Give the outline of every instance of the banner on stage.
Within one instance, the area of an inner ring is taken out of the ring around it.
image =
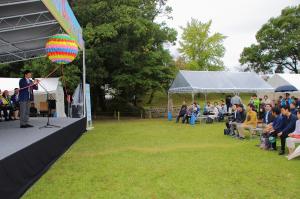
[[[92,121],[91,106],[90,90],[90,84],[86,84],[86,110],[87,116],[88,128],[91,128],[92,126]]]
[[[44,4],[59,23],[68,34],[75,39],[78,46],[82,49],[84,48],[84,43],[82,33],[82,29],[77,20],[67,0],[41,0]]]

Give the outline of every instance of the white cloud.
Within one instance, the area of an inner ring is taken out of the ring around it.
[[[180,26],[185,26],[188,21],[192,18],[195,18],[203,22],[208,22],[211,18],[213,22],[212,27],[212,32],[219,32],[229,37],[224,42],[226,49],[226,53],[224,59],[225,64],[229,69],[234,70],[235,67],[239,65],[238,61],[243,48],[250,45],[255,42],[255,34],[261,27],[265,23],[272,17],[275,17],[280,15],[282,9],[288,6],[294,6],[299,4],[300,0],[169,0],[168,4],[173,8],[173,20],[168,20],[167,22],[170,27],[176,28],[179,34],[179,40],[182,31],[181,31]],[[177,55],[176,49],[179,47],[175,45],[171,50],[173,54]]]

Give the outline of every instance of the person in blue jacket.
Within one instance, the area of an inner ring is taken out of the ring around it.
[[[37,84],[40,82],[37,80],[32,81],[31,78],[32,78],[32,74],[31,71],[27,70],[23,72],[24,76],[21,80],[20,78],[19,85],[20,89],[19,94],[20,114],[20,128],[24,128],[33,127],[32,125],[28,124],[30,112],[30,107],[31,103],[34,99],[33,90],[37,90],[38,88]]]

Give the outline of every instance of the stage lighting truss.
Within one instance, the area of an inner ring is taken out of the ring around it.
[[[34,0],[20,1],[14,0],[7,3],[0,3],[0,9],[4,10],[11,9],[16,7],[17,11],[9,13],[5,16],[1,15],[0,18],[0,63],[8,63],[12,62],[23,61],[45,56],[45,44],[50,37],[55,34],[63,32],[61,27],[58,22],[47,9],[43,5],[40,0]],[[22,7],[31,9],[25,9],[22,12]]]

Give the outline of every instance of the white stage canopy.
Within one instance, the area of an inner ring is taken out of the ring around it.
[[[190,93],[194,94],[199,93],[245,93],[268,92],[272,92],[274,91],[273,87],[266,82],[255,73],[245,72],[233,72],[217,71],[219,72],[211,71],[179,71],[169,90],[169,94],[176,93]]]
[[[268,83],[275,89],[280,86],[288,85],[292,85],[295,86],[300,92],[300,74],[274,74],[268,81]]]
[[[36,89],[34,92],[34,102],[39,112],[40,104],[40,102],[46,102],[47,100],[47,93],[45,89],[49,92],[50,96],[56,100],[56,116],[59,117],[66,117],[65,111],[64,98],[64,93],[62,85],[58,78],[50,78],[44,79],[36,78],[41,80],[40,84],[37,91]],[[6,90],[10,91],[10,94],[14,94],[13,93],[14,88],[19,88],[19,82],[20,78],[0,78],[0,88],[2,92]]]

